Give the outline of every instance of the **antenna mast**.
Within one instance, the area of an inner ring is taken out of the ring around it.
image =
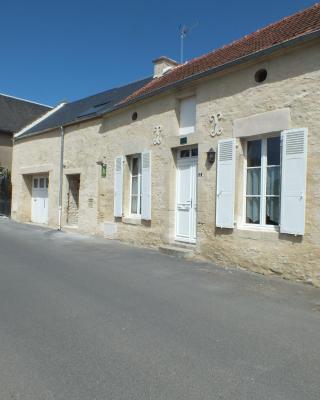
[[[184,40],[189,33],[191,31],[199,25],[199,23],[197,22],[192,26],[190,27],[184,24],[182,24],[179,26],[180,38],[180,63],[182,64],[184,61]]]

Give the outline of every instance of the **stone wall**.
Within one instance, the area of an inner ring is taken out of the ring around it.
[[[65,174],[80,174],[80,191],[78,225],[80,231],[98,234],[108,231],[107,236],[143,245],[153,246],[174,241],[175,231],[176,150],[179,146],[179,99],[189,95],[195,95],[197,102],[197,116],[196,133],[188,135],[188,145],[197,144],[199,151],[198,169],[197,252],[218,263],[239,266],[263,273],[275,273],[286,278],[307,281],[320,286],[320,213],[319,209],[320,187],[319,157],[320,147],[320,100],[319,91],[320,69],[320,46],[318,41],[311,46],[284,53],[280,56],[266,59],[256,64],[252,63],[189,85],[180,90],[172,91],[116,112],[101,119],[92,120],[66,128],[65,143]],[[215,228],[216,163],[211,165],[206,162],[207,152],[210,148],[216,149],[218,139],[236,136],[233,123],[239,119],[284,108],[289,110],[291,127],[305,127],[309,128],[306,216],[306,228],[304,237],[296,237],[272,232],[247,230],[241,227],[243,204],[243,148],[241,139],[237,137],[236,194],[235,212],[238,225],[232,230],[223,230]],[[49,225],[57,226],[57,203],[59,152],[59,142],[58,131],[19,141],[14,145],[13,199],[13,218],[27,222],[30,196],[26,179],[30,174],[46,169],[50,173],[49,216]],[[151,151],[152,169],[152,222],[133,220],[129,214],[129,169],[125,159],[124,169],[123,218],[115,220],[113,214],[114,161],[116,156],[141,153],[147,150]],[[210,116],[215,113],[222,113],[220,124],[223,131],[221,136],[212,138]],[[268,69],[268,79],[262,84],[255,83],[254,74],[260,68]],[[107,176],[101,178],[100,160],[107,164]],[[153,144],[154,135],[160,131],[161,144]],[[64,205],[67,199],[67,183],[65,177],[64,188]],[[136,121],[132,121],[131,116],[134,111],[139,115]],[[67,218],[64,212],[64,225]]]

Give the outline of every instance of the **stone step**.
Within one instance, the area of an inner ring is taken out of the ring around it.
[[[168,245],[162,245],[164,246],[159,246],[159,251],[165,254],[177,257],[177,258],[186,259],[190,259],[194,257],[194,252],[192,249],[184,248],[176,246]]]

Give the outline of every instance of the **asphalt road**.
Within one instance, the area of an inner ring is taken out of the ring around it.
[[[320,289],[232,269],[223,269],[210,264],[180,261],[152,250],[136,248],[115,242],[58,232],[28,225],[21,225],[2,219],[0,223],[0,400],[152,400],[156,399],[209,400],[320,400]]]

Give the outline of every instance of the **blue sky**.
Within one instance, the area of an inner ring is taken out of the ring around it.
[[[190,34],[185,43],[185,56],[187,60],[208,52],[268,24],[309,6],[316,2],[305,0],[273,0],[263,1],[241,0],[215,1],[201,0],[191,1],[145,0],[141,1],[65,0],[43,1],[27,0],[2,0],[1,5],[1,61],[0,92],[52,105],[64,100],[70,101],[83,97],[151,75],[152,71],[152,60],[162,54],[178,60],[180,54],[179,27],[181,23],[192,25],[198,20],[199,24]]]

